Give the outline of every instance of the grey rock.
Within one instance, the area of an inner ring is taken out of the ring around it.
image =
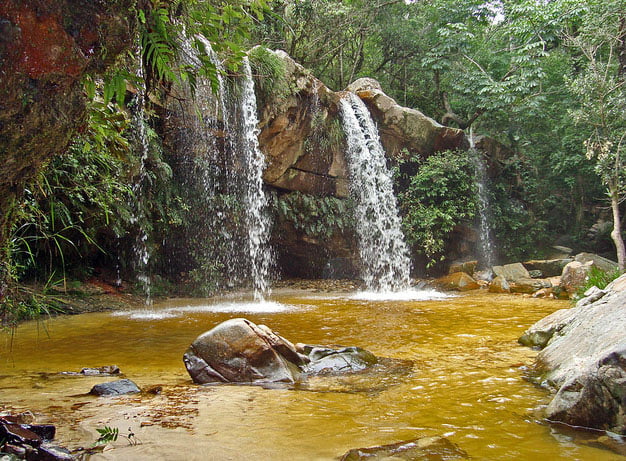
[[[323,352],[318,348],[314,348],[309,356],[312,361],[304,368],[305,372],[314,374],[325,373],[340,373],[361,371],[377,363],[377,358],[370,352],[357,347],[347,347],[336,350],[324,348]]]
[[[538,378],[558,391],[546,410],[547,419],[563,422],[570,425],[589,427],[626,434],[626,308],[626,291],[607,291],[606,295],[593,303],[555,312],[531,327],[520,339],[521,343],[544,347],[537,357],[535,368]],[[626,275],[622,275],[613,286],[622,286],[626,281]]]
[[[514,263],[501,266],[494,266],[493,269],[494,274],[503,278],[508,282],[515,282],[518,280],[522,279],[526,280],[531,278],[529,273],[524,266],[520,263]]]
[[[580,253],[575,256],[574,260],[583,264],[591,262],[593,266],[603,271],[607,272],[611,272],[617,269],[618,267],[617,263],[601,256],[591,253]]]
[[[576,307],[586,306],[602,298],[607,292],[604,290],[602,290],[595,286],[593,286],[584,292],[584,297],[579,300],[576,304]]]
[[[132,381],[128,379],[124,379],[115,381],[98,384],[92,387],[90,394],[101,396],[110,396],[137,393],[141,392],[138,386]]]

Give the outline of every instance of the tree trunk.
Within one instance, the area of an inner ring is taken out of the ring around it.
[[[612,238],[616,247],[617,258],[620,271],[624,271],[626,260],[626,249],[621,232],[621,223],[619,207],[619,194],[617,188],[611,188],[610,192],[611,198],[611,206],[613,214],[613,229],[611,233]]]

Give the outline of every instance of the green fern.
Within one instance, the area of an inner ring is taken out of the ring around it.
[[[119,428],[115,427],[104,426],[103,428],[97,428],[96,430],[100,435],[98,439],[96,440],[95,445],[99,445],[113,442],[117,441],[119,434]]]

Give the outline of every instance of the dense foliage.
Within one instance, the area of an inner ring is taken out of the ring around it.
[[[445,151],[431,156],[423,162],[419,163],[419,158],[406,159],[403,164],[412,163],[417,164],[417,170],[402,174],[401,181],[407,185],[398,197],[403,217],[403,230],[408,242],[416,252],[424,254],[428,259],[430,265],[443,259],[448,237],[458,224],[469,222],[477,213],[474,166],[468,152]]]

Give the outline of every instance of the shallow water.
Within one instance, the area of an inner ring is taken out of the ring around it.
[[[475,459],[617,460],[625,458],[574,439],[571,434],[543,423],[535,408],[547,402],[548,393],[523,379],[523,366],[531,363],[536,353],[517,344],[516,340],[529,325],[555,310],[569,306],[566,302],[481,293],[431,300],[374,300],[348,294],[333,296],[301,291],[276,293],[267,305],[238,303],[235,299],[167,301],[155,304],[150,311],[86,314],[21,325],[12,341],[5,333],[0,365],[0,406],[17,411],[32,409],[40,413],[40,420],[59,424],[58,441],[72,448],[91,445],[97,438],[96,427],[114,426],[127,435],[129,427],[142,443],[132,447],[123,439],[92,459],[213,459],[330,460],[353,448],[393,443],[424,436],[443,435]],[[379,356],[412,361],[414,366],[399,365],[382,371],[345,378],[318,377],[294,389],[268,389],[252,386],[198,386],[191,383],[181,357],[194,338],[225,319],[244,316],[256,323],[263,323],[293,342],[363,346]],[[94,384],[114,378],[63,375],[58,373],[114,363],[143,389],[161,385],[162,393],[99,399],[86,394]]]

